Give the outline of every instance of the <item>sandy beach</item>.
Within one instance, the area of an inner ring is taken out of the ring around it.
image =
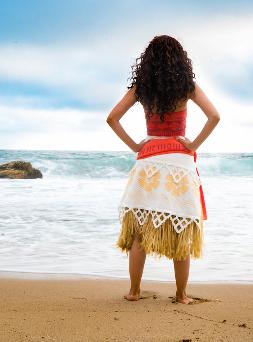
[[[188,283],[187,293],[190,297],[195,298],[194,304],[187,305],[172,302],[175,294],[175,284],[171,282],[162,282],[143,280],[141,293],[142,297],[139,301],[130,302],[122,298],[129,290],[129,280],[113,278],[45,279],[2,277],[0,281],[0,342],[39,341],[75,342],[92,341],[215,341],[253,341],[253,285],[249,284],[207,283]]]

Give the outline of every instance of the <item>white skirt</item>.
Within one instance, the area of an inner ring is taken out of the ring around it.
[[[193,156],[185,153],[167,153],[156,155],[137,160],[129,173],[128,179],[118,207],[119,219],[121,226],[121,231],[116,246],[121,248],[122,251],[129,251],[135,235],[138,235],[139,239],[143,248],[146,252],[179,260],[183,259],[190,253],[194,257],[198,258],[202,255],[203,232],[203,221],[200,191],[201,180],[197,172],[196,163]]]

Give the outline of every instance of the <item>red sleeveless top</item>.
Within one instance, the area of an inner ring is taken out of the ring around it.
[[[162,123],[159,115],[155,113],[147,120],[147,113],[145,110],[145,117],[146,121],[147,133],[148,135],[157,136],[179,136],[177,135],[185,136],[186,121],[187,113],[187,109],[185,109],[180,111],[174,112],[168,112],[164,114],[164,120]]]

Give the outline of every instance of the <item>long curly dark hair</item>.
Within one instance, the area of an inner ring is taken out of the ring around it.
[[[192,70],[192,60],[188,58],[187,53],[176,39],[167,35],[156,36],[151,40],[143,53],[136,59],[136,63],[132,67],[131,85],[126,87],[129,89],[136,85],[135,92],[136,100],[140,102],[145,109],[147,120],[154,112],[160,115],[160,120],[164,122],[164,114],[167,112],[172,112],[176,110],[177,103],[187,99],[191,93],[195,90],[195,86],[194,81],[195,75]]]

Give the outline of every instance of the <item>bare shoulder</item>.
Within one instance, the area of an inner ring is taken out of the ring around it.
[[[194,82],[195,88],[193,92],[191,94],[190,92],[189,99],[190,99],[194,101],[195,103],[196,99],[197,99],[202,96],[205,95],[203,90],[202,89],[197,83],[198,82]]]
[[[127,90],[123,96],[113,108],[109,114],[107,118],[107,122],[109,121],[116,120],[120,120],[123,115],[135,104],[136,100],[135,91],[136,87],[134,84],[134,86]]]
[[[128,102],[132,104],[134,104],[136,101],[136,97],[135,93],[136,89],[136,85],[135,84],[130,88],[128,89],[123,97],[123,99],[124,99]]]
[[[202,88],[195,82],[194,81],[195,87],[195,88],[193,92],[189,95],[189,99],[190,99],[196,103],[198,105],[202,104],[202,103],[207,101],[208,99],[207,95],[206,94]]]
[[[221,117],[220,116],[217,110],[214,105],[208,97],[207,95],[201,87],[195,82],[195,90],[190,94],[189,99],[190,99],[200,107],[204,113],[208,118],[214,118],[218,119]]]

